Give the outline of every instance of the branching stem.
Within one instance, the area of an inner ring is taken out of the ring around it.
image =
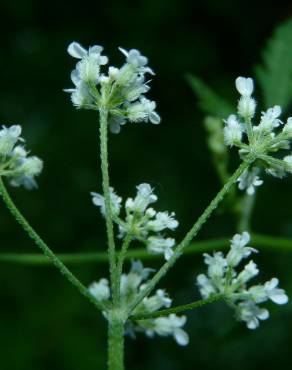
[[[148,319],[156,318],[169,315],[187,311],[195,309],[203,306],[208,304],[216,302],[224,298],[223,296],[218,294],[206,299],[197,300],[197,301],[187,304],[169,308],[151,313],[141,314],[132,316],[131,319],[136,321]]]
[[[250,165],[254,161],[256,157],[253,155],[249,155],[241,164],[214,198],[206,209],[180,243],[176,248],[174,253],[170,259],[166,262],[154,276],[147,285],[138,295],[129,306],[129,313],[131,313],[134,309],[155,287],[164,275],[166,274],[179,258],[182,254],[183,250],[189,245],[192,240],[197,234],[201,228],[211,215],[218,205],[223,199],[233,185],[241,175]]]

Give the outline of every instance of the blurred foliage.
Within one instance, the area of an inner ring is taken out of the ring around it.
[[[292,42],[292,20],[290,19],[279,26],[275,31],[272,37],[268,42],[263,53],[263,59],[264,65],[256,67],[256,75],[262,88],[266,107],[270,107],[277,104],[281,106],[285,110],[291,103],[292,98],[291,94],[292,86],[292,55],[290,46]]]
[[[117,191],[125,197],[133,194],[135,185],[141,182],[149,182],[157,189],[161,209],[175,210],[180,221],[179,239],[221,187],[212,166],[202,122],[204,118],[184,77],[186,73],[197,76],[234,107],[237,99],[233,85],[235,76],[252,74],[254,64],[262,64],[261,51],[276,27],[292,16],[291,2],[267,2],[198,0],[193,2],[178,0],[123,1],[119,0],[78,2],[24,0],[2,0],[0,5],[1,19],[1,59],[0,120],[4,124],[22,123],[29,148],[44,160],[45,168],[37,191],[13,190],[14,200],[55,252],[104,251],[105,234],[103,221],[90,201],[89,191],[100,191],[100,178],[97,133],[97,116],[92,112],[75,111],[63,89],[71,85],[69,74],[73,67],[72,60],[65,54],[69,41],[76,40],[86,45],[102,44],[113,65],[122,61],[116,46],[139,48],[148,57],[156,75],[152,82],[151,98],[158,102],[158,110],[163,119],[161,126],[135,125],[125,127],[120,135],[111,136],[111,179]],[[27,267],[1,264],[0,279],[2,289],[1,300],[0,337],[1,370],[46,370],[105,369],[106,327],[103,318],[51,267]],[[150,340],[140,337],[135,341],[127,339],[127,369],[215,369],[244,369],[273,368],[281,363],[291,368],[290,352],[292,307],[277,308],[257,332],[251,333],[235,322],[230,311],[223,305],[218,304],[191,313],[187,329],[192,340],[188,348],[179,348],[169,339]],[[292,218],[291,177],[283,181],[268,179],[259,191],[252,228],[258,232],[292,237]],[[197,298],[198,294],[194,286],[194,276],[202,270],[202,259],[195,255],[182,259],[163,283],[178,304]],[[266,252],[256,258],[264,267],[262,279],[277,275],[290,295],[292,291],[291,254],[284,252]],[[35,252],[34,247],[18,227],[5,209],[1,206],[1,252]],[[234,230],[234,218],[226,213],[218,213],[205,226],[199,237],[203,239],[230,235]],[[85,284],[107,273],[107,266],[89,264],[73,268]],[[284,73],[285,60],[281,60],[281,78],[277,79],[279,92],[289,88],[289,69]],[[286,50],[287,61],[292,59],[290,44]],[[270,70],[265,59],[263,70]],[[157,267],[159,262],[151,262],[151,266]]]

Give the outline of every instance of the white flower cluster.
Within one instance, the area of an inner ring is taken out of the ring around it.
[[[236,234],[231,241],[231,248],[225,257],[221,252],[215,252],[212,256],[208,254],[204,254],[205,262],[208,267],[207,275],[201,274],[197,276],[197,282],[201,294],[203,298],[208,298],[217,294],[221,294],[229,305],[235,309],[236,316],[238,320],[244,321],[249,329],[253,329],[257,328],[259,324],[259,320],[264,320],[268,318],[269,314],[268,310],[260,307],[258,305],[269,300],[277,304],[284,304],[288,302],[288,298],[284,290],[278,288],[279,280],[274,278],[262,285],[261,284],[248,287],[247,283],[259,273],[257,266],[253,261],[249,261],[239,273],[235,269],[240,263],[244,259],[250,256],[250,254],[258,251],[246,245],[250,242],[250,236],[246,231],[241,234]]]
[[[31,189],[37,186],[35,179],[41,172],[43,167],[43,163],[37,156],[28,156],[28,153],[22,145],[18,145],[19,142],[24,142],[24,140],[20,137],[22,129],[20,125],[14,125],[8,128],[4,126],[0,130],[0,176],[6,176],[12,186],[20,186],[22,185],[28,189]]]
[[[126,58],[126,62],[120,69],[110,66],[106,75],[100,72],[101,67],[109,62],[106,56],[101,55],[103,48],[97,45],[86,50],[78,42],[72,42],[68,48],[68,53],[73,57],[79,59],[75,69],[71,72],[71,79],[75,87],[72,89],[67,89],[64,91],[71,93],[71,99],[74,105],[79,108],[92,109],[98,110],[105,107],[109,110],[109,122],[110,128],[113,133],[119,133],[122,125],[126,123],[127,120],[131,122],[150,122],[154,124],[160,124],[160,117],[155,111],[156,103],[147,99],[144,95],[150,88],[145,77],[146,73],[154,75],[152,69],[147,66],[148,60],[145,56],[142,56],[138,50],[134,49],[127,51],[121,48],[119,49]]]
[[[254,84],[251,78],[238,77],[235,82],[236,88],[240,95],[237,110],[238,115],[232,114],[225,121],[224,134],[224,138],[226,145],[240,148],[239,154],[243,157],[251,151],[259,152],[264,155],[269,155],[260,159],[264,164],[267,173],[280,178],[284,176],[287,172],[292,174],[292,155],[285,156],[282,161],[270,157],[270,154],[276,152],[281,149],[290,149],[289,139],[292,139],[292,117],[288,118],[286,123],[282,122],[279,118],[282,112],[281,107],[277,105],[261,113],[260,123],[256,124],[252,122],[256,112],[256,102],[252,96],[254,88]],[[239,181],[239,187],[241,190],[246,189],[248,194],[254,194],[254,187],[262,184],[262,180],[258,178],[258,171],[253,170],[250,172],[246,172]]]
[[[126,234],[130,233],[133,239],[136,239],[144,243],[150,253],[159,254],[164,254],[166,261],[172,256],[175,243],[174,238],[165,237],[163,231],[167,229],[174,230],[178,227],[178,221],[174,218],[176,214],[167,212],[157,212],[152,208],[148,206],[157,201],[157,196],[153,194],[153,190],[149,184],[144,183],[137,186],[137,193],[135,198],[128,198],[125,203],[125,210],[126,216],[124,221],[118,218],[121,210],[121,206],[122,198],[117,195],[112,188],[110,193],[111,197],[111,209],[116,221],[119,226],[119,237],[123,238]],[[105,211],[104,198],[101,194],[95,193],[91,193],[94,205],[99,206],[104,217]]]
[[[169,316],[157,318],[134,321],[129,320],[127,323],[127,328],[126,332],[133,337],[135,336],[135,332],[144,332],[148,337],[152,337],[156,334],[162,336],[173,336],[177,343],[183,346],[188,344],[189,340],[187,333],[182,328],[186,322],[186,317],[184,316],[180,317],[174,314],[170,314]],[[120,291],[122,304],[127,305],[132,301],[145,286],[146,285],[149,274],[155,270],[144,268],[140,261],[134,261],[128,274],[122,274],[121,279]],[[172,301],[164,290],[158,289],[153,296],[145,297],[143,300],[135,309],[133,315],[154,313],[162,308],[170,308]],[[109,306],[110,292],[109,284],[108,280],[103,278],[99,282],[95,282],[89,286],[89,291],[98,301],[103,303],[105,306]]]

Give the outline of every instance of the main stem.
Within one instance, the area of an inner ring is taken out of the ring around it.
[[[108,322],[108,370],[124,370],[124,323],[118,317],[114,317],[111,315]]]
[[[101,160],[102,180],[102,184],[105,203],[105,212],[107,235],[108,245],[109,265],[111,284],[112,289],[113,301],[114,305],[116,305],[118,300],[118,286],[116,276],[116,265],[115,244],[113,228],[113,224],[111,206],[110,189],[108,163],[108,113],[107,109],[103,108],[100,111],[100,156]]]
[[[249,154],[229,179],[227,183],[223,187],[209,205],[180,243],[175,250],[174,254],[172,256],[160,269],[154,276],[147,285],[133,301],[129,306],[129,313],[131,313],[134,309],[155,287],[162,277],[166,274],[179,258],[182,254],[183,251],[197,234],[205,222],[206,222],[218,205],[223,199],[233,185],[241,175],[250,165],[255,159],[255,156]]]
[[[24,230],[35,243],[41,250],[44,254],[59,270],[68,280],[71,284],[75,286],[80,292],[83,295],[99,309],[103,309],[103,306],[91,295],[86,287],[74,276],[57,256],[53,252],[41,238],[28,222],[18,209],[12,200],[1,178],[0,179],[0,193],[4,202],[11,213]]]

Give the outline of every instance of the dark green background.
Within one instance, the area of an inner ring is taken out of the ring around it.
[[[252,66],[260,60],[260,50],[277,25],[292,16],[292,5],[284,2],[227,1],[205,0],[188,2],[179,0],[115,1],[74,1],[2,0],[0,4],[1,19],[0,96],[0,123],[8,125],[22,123],[28,148],[44,160],[45,168],[39,180],[39,189],[33,192],[17,189],[12,191],[15,201],[55,252],[103,251],[105,238],[103,221],[97,209],[91,205],[89,191],[100,191],[100,179],[97,132],[97,118],[95,112],[75,111],[63,89],[71,86],[69,75],[75,62],[66,54],[66,47],[73,39],[87,45],[102,44],[113,65],[123,62],[117,47],[137,48],[149,57],[151,66],[156,73],[149,96],[157,101],[162,120],[161,126],[127,124],[120,135],[111,135],[111,180],[118,192],[125,197],[133,194],[135,185],[147,181],[154,186],[159,196],[159,209],[175,210],[180,221],[177,239],[181,237],[219,189],[220,185],[213,170],[202,124],[203,117],[196,105],[196,100],[184,77],[187,71],[198,75],[211,85],[236,101],[233,83],[235,76],[252,74]],[[0,368],[4,370],[88,370],[105,369],[106,323],[54,268],[0,264],[1,305],[0,326]],[[232,313],[223,305],[219,304],[190,313],[187,327],[191,340],[187,348],[178,347],[172,339],[146,339],[140,335],[136,341],[127,338],[127,370],[165,369],[169,370],[202,369],[258,369],[291,368],[292,304],[272,310],[272,317],[253,333],[232,319]],[[256,232],[292,237],[292,178],[282,181],[268,178],[259,192],[253,226]],[[202,258],[197,255],[182,258],[163,283],[178,304],[198,298],[193,278],[203,270]],[[262,267],[262,279],[277,275],[291,296],[292,291],[291,254],[275,250],[255,257]],[[37,251],[5,209],[0,207],[1,252],[33,252]],[[201,231],[200,239],[228,236],[234,232],[234,223],[229,214],[217,213]],[[86,285],[107,273],[106,266],[91,264],[72,268]]]

